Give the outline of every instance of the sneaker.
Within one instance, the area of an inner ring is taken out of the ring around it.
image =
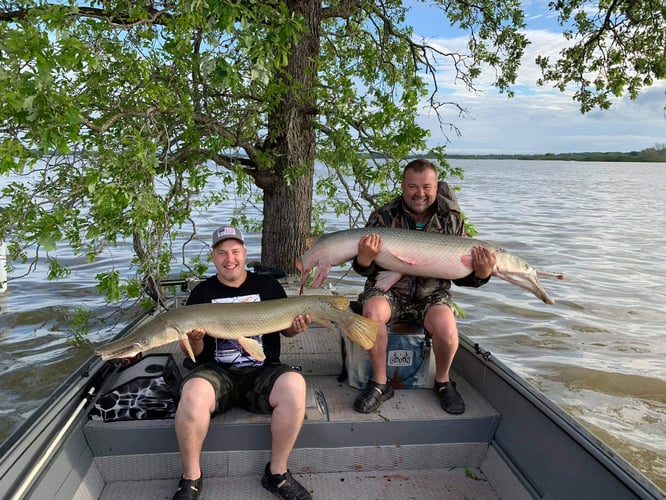
[[[373,380],[369,380],[364,390],[359,394],[354,402],[354,408],[357,412],[364,413],[371,413],[377,410],[382,402],[392,398],[394,395],[393,387],[389,384],[379,384]]]
[[[182,475],[179,481],[178,488],[172,500],[198,500],[202,489],[203,483],[202,476],[196,480],[183,479]]]
[[[289,470],[283,474],[272,474],[270,470],[270,462],[268,462],[265,468],[265,471],[261,481],[262,486],[277,497],[284,500],[312,500],[312,496],[299,482],[294,479]]]
[[[450,381],[441,383],[435,382],[433,389],[438,396],[442,407],[447,413],[454,414],[462,414],[465,410],[465,404],[462,398],[456,388],[456,383],[452,380]]]

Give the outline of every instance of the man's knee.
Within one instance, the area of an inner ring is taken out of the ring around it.
[[[391,318],[391,309],[388,300],[381,296],[373,296],[366,300],[363,305],[363,315],[368,318],[373,320],[381,324],[386,324]]]
[[[306,382],[303,376],[297,372],[292,371],[284,373],[277,378],[270,393],[269,399],[271,406],[275,407],[280,404],[288,402],[291,404],[304,406],[306,398]]]
[[[455,316],[451,308],[446,305],[433,305],[428,310],[424,319],[424,326],[433,338],[449,339],[458,335],[457,326]]]
[[[215,391],[211,383],[206,379],[199,377],[193,377],[186,381],[182,388],[179,406],[197,411],[203,408],[207,408],[211,412],[215,409]]]

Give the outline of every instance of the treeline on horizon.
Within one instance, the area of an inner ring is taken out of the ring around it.
[[[624,152],[592,152],[570,153],[521,154],[485,154],[481,155],[453,154],[448,154],[447,157],[453,159],[507,159],[530,160],[549,160],[572,161],[611,162],[666,162],[666,146],[661,147],[649,148],[640,151]]]
[[[609,162],[666,162],[666,145],[653,148],[648,148],[640,151],[624,152],[594,152],[527,154],[447,154],[447,158],[452,159],[506,159],[529,160],[549,160],[572,161]],[[409,155],[408,159],[428,157],[429,152],[419,154]],[[361,157],[367,157],[382,158],[381,154],[374,154],[362,153]],[[75,152],[64,155],[67,156],[85,156],[86,152]],[[35,154],[43,154],[35,150]]]

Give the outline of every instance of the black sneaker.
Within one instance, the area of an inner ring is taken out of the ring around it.
[[[202,489],[203,484],[202,475],[198,480],[193,480],[185,479],[181,476],[179,483],[178,488],[172,500],[198,500]]]
[[[270,471],[270,462],[268,462],[265,468],[265,471],[261,481],[262,486],[277,497],[284,500],[312,500],[312,496],[299,482],[294,479],[289,470],[283,474],[272,474]]]

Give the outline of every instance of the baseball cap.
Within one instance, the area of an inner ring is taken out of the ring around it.
[[[246,244],[245,243],[242,232],[237,228],[229,226],[222,226],[217,229],[213,232],[212,239],[212,249],[220,242],[229,239],[234,239],[239,240],[242,244]]]

